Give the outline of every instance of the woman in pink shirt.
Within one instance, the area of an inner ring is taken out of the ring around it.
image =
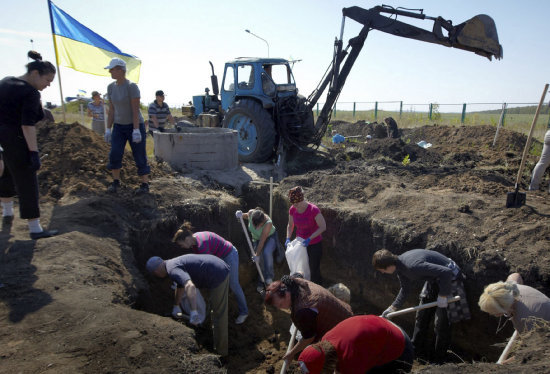
[[[175,234],[172,241],[177,244],[182,248],[189,250],[197,254],[209,254],[218,257],[228,264],[230,268],[229,281],[229,287],[236,297],[238,305],[239,314],[235,322],[237,324],[242,324],[246,319],[248,315],[248,310],[245,296],[239,281],[239,255],[237,250],[231,243],[215,233],[206,231],[193,233],[193,228],[190,222],[186,221],[181,226]]]
[[[289,190],[289,200],[292,205],[289,210],[289,218],[285,246],[289,245],[291,236],[296,226],[296,237],[303,238],[303,245],[307,247],[308,257],[311,275],[311,279],[314,283],[321,284],[322,280],[320,269],[320,265],[322,254],[322,238],[321,234],[326,230],[326,223],[322,214],[317,206],[305,200],[302,188],[298,186]]]

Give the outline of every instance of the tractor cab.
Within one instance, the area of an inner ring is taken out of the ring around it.
[[[284,59],[274,58],[238,58],[225,64],[224,75],[221,90],[221,102],[222,110],[225,111],[236,101],[243,98],[251,98],[259,102],[265,108],[272,108],[277,98],[289,96],[295,96],[297,92],[296,84],[288,61]]]

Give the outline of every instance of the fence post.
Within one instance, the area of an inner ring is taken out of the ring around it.
[[[378,103],[376,100],[375,104],[374,117],[375,121],[377,121]]]
[[[336,102],[333,107],[334,118],[335,116],[335,118],[337,117]]]
[[[353,106],[353,118],[355,118],[356,110],[356,104],[354,101]]]
[[[403,102],[404,101],[400,101],[400,109],[399,116],[400,120],[402,118]]]
[[[464,124],[465,120],[466,110],[466,103],[464,103],[463,106],[461,118],[461,124]]]
[[[433,105],[431,102],[429,105],[429,119],[431,122],[432,118],[432,113]]]
[[[319,103],[317,103],[316,106],[316,115],[319,116]]]

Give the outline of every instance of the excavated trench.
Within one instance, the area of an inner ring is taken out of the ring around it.
[[[141,227],[130,235],[131,243],[136,261],[149,283],[149,289],[142,290],[134,307],[138,309],[164,316],[169,316],[172,297],[169,280],[154,279],[145,273],[143,265],[150,256],[157,255],[167,259],[184,253],[171,242],[172,235],[184,220],[190,220],[197,231],[213,231],[228,239],[240,250],[240,281],[246,295],[251,315],[244,325],[237,326],[232,323],[237,314],[236,303],[230,292],[229,303],[230,360],[228,364],[229,372],[255,372],[259,367],[268,372],[279,371],[280,359],[286,350],[289,334],[290,319],[286,313],[264,307],[261,296],[256,291],[256,269],[248,259],[249,249],[241,226],[235,218],[233,213],[238,209],[245,210],[260,206],[268,208],[269,186],[249,185],[243,187],[241,197],[233,202],[211,199],[171,207],[172,211],[155,221],[145,221]],[[367,213],[318,204],[327,222],[327,230],[324,234],[322,269],[325,288],[340,281],[351,289],[351,304],[355,314],[378,314],[391,303],[398,290],[398,283],[395,277],[375,273],[371,264],[372,255],[377,249],[390,248],[398,253],[415,248],[425,248],[431,231],[417,232],[399,224],[376,220]],[[430,248],[451,256],[461,265],[469,277],[465,284],[473,316],[472,320],[454,325],[452,353],[449,357],[449,362],[480,360],[494,361],[502,350],[502,346],[493,346],[497,341],[493,330],[494,322],[475,307],[481,281],[472,275],[473,267],[467,264],[469,258],[453,243],[434,244]],[[272,218],[278,230],[280,240],[284,240],[288,213],[288,204],[283,187],[274,190]],[[195,337],[202,350],[198,353],[206,353],[212,345],[211,335],[207,320],[204,326],[196,329]],[[497,259],[487,264],[485,276],[490,277],[492,272],[506,273],[506,265]],[[411,335],[414,322],[414,314],[394,319]],[[276,279],[289,272],[288,268],[285,263],[275,265]],[[408,302],[408,306],[415,305],[421,284]],[[502,334],[510,336],[512,331],[509,326]]]

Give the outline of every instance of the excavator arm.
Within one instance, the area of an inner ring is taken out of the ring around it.
[[[365,9],[355,6],[342,9],[343,17],[340,38],[335,40],[333,59],[323,78],[318,86],[307,99],[307,109],[312,110],[328,86],[328,91],[326,100],[316,122],[312,143],[319,144],[329,122],[333,107],[337,100],[348,76],[362,48],[370,30],[377,30],[398,36],[465,50],[486,57],[490,60],[494,57],[498,59],[502,59],[502,47],[499,43],[495,24],[492,18],[486,15],[478,15],[467,21],[456,26],[452,26],[452,21],[446,20],[441,17],[430,17],[423,14],[423,10],[410,11],[382,5],[369,9]],[[344,50],[342,40],[346,17],[364,25],[359,34],[350,40]],[[434,21],[432,32],[397,20],[398,16]],[[390,14],[390,16],[384,15],[382,13]]]

